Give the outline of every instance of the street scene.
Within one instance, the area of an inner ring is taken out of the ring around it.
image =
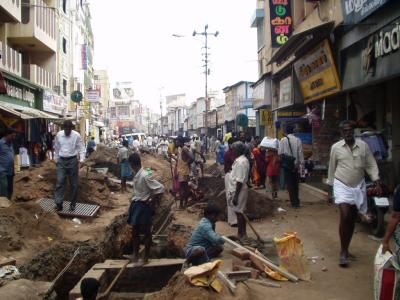
[[[219,1],[45,0],[0,0],[0,299],[31,300],[107,300],[265,299],[334,300],[391,300],[400,298],[400,0],[285,0]]]

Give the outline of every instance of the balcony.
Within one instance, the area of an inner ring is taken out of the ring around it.
[[[52,90],[56,83],[56,76],[53,74],[36,65],[32,64],[28,65],[23,65],[23,77],[45,88]]]
[[[21,54],[17,51],[11,48],[5,44],[0,41],[0,51],[1,55],[0,62],[0,69],[2,69],[10,72],[16,75],[21,76],[22,62],[22,58]]]
[[[56,32],[57,28],[56,23],[56,14],[54,9],[46,4],[43,0],[21,0],[22,4],[21,23],[17,24],[11,24],[8,31],[9,40],[13,45],[24,50],[31,51],[46,51],[55,53],[57,49]]]
[[[21,22],[21,5],[20,0],[3,0],[1,1],[0,2],[0,19],[4,22]]]

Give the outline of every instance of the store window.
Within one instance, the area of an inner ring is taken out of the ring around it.
[[[25,24],[29,23],[30,19],[30,0],[22,0],[21,5],[22,3],[21,12],[21,20],[23,24]]]

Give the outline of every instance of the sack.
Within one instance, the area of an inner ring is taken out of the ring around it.
[[[281,154],[280,160],[281,166],[282,168],[286,170],[293,171],[295,170],[295,157],[284,154]]]
[[[311,277],[307,258],[304,253],[303,244],[301,240],[297,237],[296,233],[286,233],[284,237],[280,238],[274,238],[275,243],[281,263],[281,267],[287,270],[292,273],[298,277],[302,280],[306,281],[310,281]]]

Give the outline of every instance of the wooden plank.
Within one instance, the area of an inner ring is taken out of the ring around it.
[[[180,265],[184,264],[185,260],[186,259],[152,259],[146,264],[141,266],[137,266],[137,264],[131,263],[127,264],[127,268],[137,268],[139,267],[144,268],[159,267],[176,265]],[[106,269],[119,269],[123,267],[129,260],[116,260],[114,264],[114,262],[101,263],[93,265],[93,270]],[[131,256],[125,255],[124,256],[124,257],[128,258]]]
[[[260,261],[264,264],[266,265],[273,270],[279,273],[290,280],[294,282],[298,282],[300,280],[296,276],[277,266],[270,261],[254,253],[237,243],[233,241],[225,236],[221,237],[228,243],[235,247],[242,248],[249,252],[251,257],[253,257]]]
[[[218,271],[217,274],[218,278],[227,286],[233,295],[235,295],[236,291],[236,287],[235,283],[234,283],[225,276],[225,274],[220,271]]]
[[[281,285],[280,284],[267,281],[254,279],[248,279],[247,282],[258,284],[268,287],[281,288]]]

